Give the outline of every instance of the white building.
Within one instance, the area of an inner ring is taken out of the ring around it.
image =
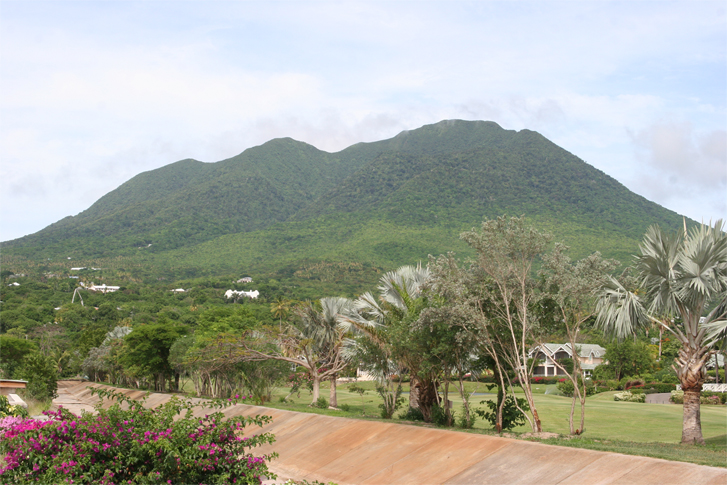
[[[557,367],[554,362],[566,358],[573,358],[573,354],[570,343],[563,344],[551,343],[546,343],[530,349],[529,356],[539,361],[536,365],[533,375],[538,376],[550,376],[565,375],[565,372]],[[594,368],[603,363],[606,349],[598,345],[590,344],[577,344],[576,348],[578,352],[577,358],[579,359],[581,369],[586,377],[590,376]]]
[[[227,299],[243,297],[247,297],[253,299],[257,299],[259,295],[259,290],[247,291],[243,291],[245,290],[239,291],[230,289],[225,292],[225,296]]]

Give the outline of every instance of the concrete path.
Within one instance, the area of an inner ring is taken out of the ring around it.
[[[348,484],[560,484],[646,484],[727,485],[727,469],[643,457],[548,445],[512,439],[392,423],[374,422],[287,411],[255,406],[237,405],[224,411],[228,416],[265,414],[273,417],[273,422],[261,430],[276,435],[276,443],[255,450],[256,454],[276,451],[280,456],[269,467],[282,477]],[[87,406],[95,401],[85,383],[64,387],[68,395]],[[154,407],[168,400],[171,396],[153,393],[147,401],[147,406]],[[141,397],[144,393],[140,391],[122,390],[129,397]],[[210,412],[200,406],[194,414],[203,415]],[[248,435],[262,432],[258,428],[245,430]]]
[[[656,393],[654,394],[647,394],[645,402],[655,404],[674,404],[670,402],[671,393]]]

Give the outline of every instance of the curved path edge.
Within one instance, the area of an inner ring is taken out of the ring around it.
[[[235,405],[223,411],[227,416],[264,414],[273,417],[272,423],[261,429],[246,429],[246,435],[269,431],[276,436],[276,443],[255,450],[255,454],[277,452],[280,456],[270,464],[270,469],[282,477],[348,484],[554,484],[646,484],[727,485],[727,469],[622,454],[556,446],[505,438],[399,424],[368,421],[303,413],[249,405]],[[109,386],[85,382],[59,382],[59,398],[53,402],[77,413],[91,410],[99,398],[91,395],[90,389]],[[154,408],[169,400],[172,395],[151,393],[144,405]],[[139,399],[148,393],[144,391],[116,389],[129,397]],[[201,405],[194,410],[196,415],[210,414],[211,410],[204,407],[204,399],[194,399]]]

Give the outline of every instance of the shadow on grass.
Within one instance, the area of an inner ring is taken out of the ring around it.
[[[719,448],[727,450],[727,434],[723,434],[725,435],[720,435],[710,438],[705,439],[705,444],[711,447]]]

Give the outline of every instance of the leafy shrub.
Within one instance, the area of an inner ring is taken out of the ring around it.
[[[457,421],[457,426],[464,429],[469,429],[473,428],[476,418],[476,414],[470,411],[470,417],[468,422],[467,417],[465,410],[463,405],[462,411]]]
[[[704,391],[702,393],[703,398],[704,397],[709,397],[714,396],[719,398],[721,404],[727,404],[727,393],[718,392]]]
[[[555,376],[539,376],[537,377],[533,377],[531,381],[534,384],[543,384],[547,385],[551,384],[555,384],[558,382],[559,378]]]
[[[614,401],[635,402],[644,403],[646,395],[642,393],[638,393],[638,394],[627,391],[625,391],[618,393],[614,394]]]
[[[700,402],[701,404],[712,405],[721,405],[722,403],[720,397],[716,395],[709,395],[707,396],[703,395],[701,396],[700,397]]]
[[[0,418],[11,417],[29,417],[28,410],[21,406],[10,405],[7,397],[3,395],[0,395]]]
[[[329,407],[328,402],[323,396],[320,396],[314,405],[315,407],[323,409],[327,409]]]
[[[596,380],[598,381],[593,381],[596,388],[596,392],[613,391],[619,389],[619,381],[613,380]]]
[[[247,438],[237,437],[237,433],[249,424],[263,425],[271,420],[267,416],[249,417],[239,416],[227,418],[219,411],[200,419],[192,415],[193,402],[174,398],[156,409],[144,409],[144,400],[136,401],[114,391],[92,390],[101,396],[117,400],[108,410],[97,405],[98,415],[85,413],[79,417],[62,408],[55,412],[44,412],[51,420],[42,422],[30,419],[4,418],[19,420],[1,429],[0,452],[4,454],[5,467],[0,470],[0,483],[57,483],[61,480],[68,483],[97,483],[110,485],[120,483],[150,484],[155,483],[258,484],[262,478],[275,478],[264,463],[277,455],[254,457],[246,449],[274,441],[273,435],[266,433]],[[213,402],[213,407],[222,408],[235,402],[231,399],[227,402]]]
[[[503,408],[502,425],[503,431],[510,430],[517,426],[525,424],[526,419],[522,412],[516,407],[514,396],[508,395],[505,399],[505,403]],[[497,418],[497,401],[481,401],[480,404],[486,404],[490,410],[475,409],[475,413],[482,418],[488,421],[495,429]],[[517,404],[526,412],[530,409],[526,399],[522,398],[517,398]]]
[[[624,377],[621,381],[624,390],[628,390],[632,388],[639,388],[645,386],[645,381],[640,378],[628,377]]]
[[[415,421],[424,421],[424,417],[420,409],[416,408],[409,407],[406,412],[399,415],[398,418],[402,420]]]
[[[675,391],[671,391],[671,394],[670,401],[676,404],[683,404],[684,400],[684,392],[680,390],[673,390]]]
[[[443,426],[447,425],[447,418],[445,413],[445,409],[436,404],[432,406],[431,415],[432,423],[438,426]]]
[[[377,386],[376,389],[377,393],[381,396],[383,403],[379,404],[380,412],[380,416],[384,419],[391,419],[396,411],[404,402],[404,398],[401,397],[402,391],[401,385],[398,383],[396,390],[392,391],[389,387],[381,385]]]
[[[351,411],[350,410],[350,405],[346,404],[340,404],[339,407],[342,411],[347,412]]]
[[[716,375],[717,377],[716,371],[713,369],[707,371],[707,375],[709,379],[709,381],[713,381],[716,380]],[[720,373],[719,380],[720,384],[725,382],[725,369],[720,369]]]
[[[558,383],[557,386],[558,390],[566,397],[573,397],[575,392],[572,380],[568,379]],[[594,395],[597,391],[597,390],[592,381],[587,379],[586,382],[586,396]],[[579,375],[578,380],[579,388],[583,385],[583,380]]]
[[[643,389],[645,394],[663,393],[667,393],[672,391],[676,389],[676,384],[670,383],[652,382],[645,385]]]
[[[38,352],[34,352],[26,356],[19,372],[22,377],[28,380],[28,382],[25,394],[39,401],[48,401],[57,397],[57,381],[58,377],[56,368],[48,357]]]
[[[657,382],[667,383],[672,384],[678,384],[679,380],[673,370],[669,366],[668,368],[657,372],[653,375],[653,380]]]

